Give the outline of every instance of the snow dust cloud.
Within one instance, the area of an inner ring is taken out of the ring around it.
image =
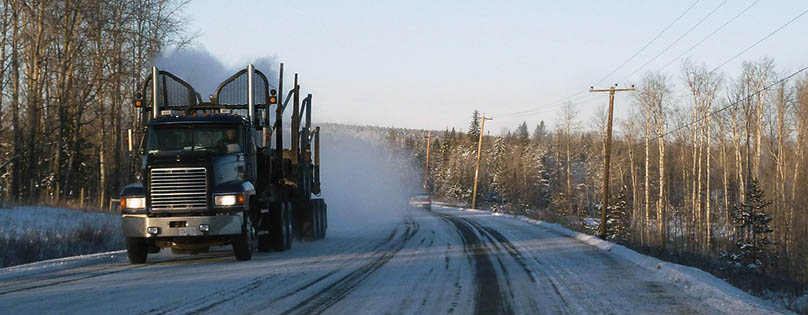
[[[409,195],[419,189],[419,182],[402,159],[395,157],[380,143],[355,134],[349,129],[330,124],[322,127],[321,153],[321,176],[323,197],[328,205],[329,233],[349,230],[360,230],[370,225],[397,220],[407,211]]]
[[[226,79],[240,70],[246,68],[249,62],[253,63],[255,68],[263,72],[272,86],[277,84],[279,62],[273,57],[267,57],[257,58],[237,65],[229,66],[225,64],[206,50],[202,48],[187,48],[189,49],[172,50],[164,52],[157,56],[153,62],[159,69],[170,72],[189,83],[201,95],[203,100],[207,101],[209,95],[214,93],[217,86]]]

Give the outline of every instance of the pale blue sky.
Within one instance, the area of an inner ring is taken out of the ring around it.
[[[526,120],[531,129],[542,119],[552,124],[559,115],[555,101],[587,89],[629,58],[696,1],[675,1],[277,1],[212,1],[194,0],[184,12],[193,20],[189,30],[199,32],[198,44],[226,65],[235,67],[254,59],[273,57],[285,63],[287,74],[299,71],[303,88],[315,96],[316,120],[413,128],[443,129],[447,127],[467,128],[471,113],[475,109],[495,117],[486,126],[496,133]],[[599,86],[633,84],[647,70],[657,70],[750,5],[752,0],[701,0],[660,38]],[[712,69],[807,9],[808,2],[803,0],[763,0],[688,54],[694,60]],[[758,60],[766,55],[775,59],[778,71],[792,72],[808,64],[808,14],[719,70],[734,77],[742,60]],[[608,101],[608,96],[585,93],[573,100],[580,110],[579,121],[588,126],[594,111]],[[716,11],[699,26],[631,78],[626,78],[717,7]],[[618,117],[626,118],[631,96],[619,95],[616,103]],[[681,88],[679,65],[677,61],[664,69]],[[516,115],[512,113],[532,109],[531,115]]]

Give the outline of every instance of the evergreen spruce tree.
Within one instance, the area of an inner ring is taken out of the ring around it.
[[[504,154],[505,152],[505,141],[501,136],[494,139],[493,147],[490,158],[491,162],[489,165],[491,176],[491,183],[489,187],[489,192],[486,197],[486,201],[492,204],[495,209],[501,207],[503,200],[507,197],[509,192],[505,183],[507,179],[506,166],[508,162]]]
[[[524,145],[528,143],[530,138],[529,132],[528,129],[526,122],[522,122],[518,127],[516,131],[516,136],[520,144]]]
[[[626,187],[622,187],[624,188],[613,198],[608,207],[607,216],[607,236],[609,239],[620,240],[627,240],[630,232],[630,225],[628,221],[628,215],[626,211],[627,205],[626,197],[625,193]]]
[[[732,215],[733,223],[737,226],[739,239],[736,243],[736,248],[734,252],[725,255],[733,272],[744,274],[763,274],[770,270],[776,261],[777,257],[770,249],[774,243],[768,238],[773,231],[769,225],[773,218],[764,212],[765,208],[772,204],[772,200],[766,201],[764,193],[760,188],[757,180],[752,180],[746,194],[746,201],[734,207]]]
[[[552,199],[551,192],[551,187],[552,179],[551,179],[553,167],[549,164],[552,160],[552,152],[546,151],[537,156],[537,158],[540,162],[538,168],[538,179],[539,193],[537,197],[537,206],[540,208],[547,208],[550,204]]]
[[[469,141],[476,144],[478,140],[481,128],[480,123],[481,116],[478,110],[474,110],[473,115],[471,123],[470,121],[468,136],[469,134]]]
[[[533,143],[540,146],[541,145],[545,142],[545,138],[547,134],[546,127],[544,121],[542,120],[535,128],[531,139]]]

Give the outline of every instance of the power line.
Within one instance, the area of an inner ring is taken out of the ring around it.
[[[761,0],[756,0],[729,20],[720,26],[701,40],[683,52],[678,56],[657,70],[659,71],[667,67],[674,62],[678,60],[698,46],[717,33],[729,24],[735,20],[755,5]]]
[[[605,76],[596,82],[593,86],[599,84],[611,76],[624,66],[627,64],[657,40],[694,7],[700,2],[700,0],[696,0],[683,12],[652,39],[621,64]],[[570,101],[574,98],[586,94],[589,90],[583,90],[576,93],[530,109],[501,115],[502,116],[533,115],[554,110],[556,108],[547,108],[548,106],[552,106],[566,101]]]
[[[592,95],[585,95],[582,97],[573,97],[565,99],[561,99],[558,101],[553,103],[549,103],[543,107],[534,108],[534,109],[517,114],[511,114],[501,115],[507,117],[518,116],[522,117],[529,116],[551,112],[564,107],[567,102],[579,102],[587,99],[592,98]],[[584,93],[579,93],[574,96],[579,96]]]
[[[714,69],[710,73],[715,71],[725,65],[759,44],[767,39],[784,28],[792,23],[807,13],[808,13],[808,9],[806,9],[783,25],[773,31],[756,42],[732,57]]]
[[[566,106],[567,102],[564,102],[563,104],[559,104],[559,105],[548,108],[541,111],[531,113],[527,114],[523,114],[522,116],[531,116],[541,114],[549,113],[563,108]],[[577,100],[577,102],[581,102],[588,99],[592,98],[591,94]],[[569,102],[576,103],[571,100],[567,101]]]
[[[637,56],[658,39],[677,22],[690,11],[693,7],[701,1],[697,0],[693,3],[683,12],[660,32],[650,41],[637,51],[630,57],[617,67],[605,76],[593,84],[594,87],[598,85],[611,76]]]
[[[700,20],[684,33],[656,55],[641,66],[629,74],[624,80],[620,81],[621,82],[625,81],[644,68],[649,64],[654,61],[663,54],[676,44],[715,13],[719,9],[729,0],[725,0],[716,7]]]
[[[708,72],[711,74],[766,40],[778,32],[808,13],[808,8],[796,16],[754,43],[742,50]],[[670,64],[705,41],[759,2],[761,0],[756,0],[744,9],[696,44],[687,49],[685,52],[661,68],[667,67]],[[628,79],[671,47],[704,21],[729,0],[725,0],[675,41],[648,62],[630,74],[626,79]],[[539,107],[528,110],[503,115],[505,116],[526,115],[533,115],[553,111],[561,106],[555,106],[551,108],[543,108]],[[585,90],[558,100],[547,105],[561,103],[567,100],[570,100],[587,92]],[[697,120],[685,125],[686,126],[693,124],[701,120]],[[680,92],[686,90],[684,87],[678,91]],[[790,78],[797,73],[794,73],[786,78]],[[804,68],[797,72],[798,73],[806,69]],[[682,128],[678,128],[673,131],[677,131]],[[727,109],[723,107],[721,110]],[[672,133],[670,132],[665,135]]]
[[[772,36],[804,15],[808,13],[808,9],[805,10],[787,22],[768,34],[751,45],[747,47],[735,55],[731,57],[722,63],[718,66],[709,71],[709,75],[715,72],[733,60],[742,55],[751,49],[764,41]],[[680,93],[686,90],[686,87],[682,87],[675,93]]]
[[[502,116],[512,116],[523,115],[527,114],[528,115],[535,114],[536,111],[541,112],[547,109],[548,106],[552,106],[565,101],[570,100],[578,96],[585,94],[587,90],[582,91],[553,101],[543,105],[534,107],[530,109],[499,115]]]
[[[795,72],[761,89],[749,94],[743,98],[738,100],[737,101],[719,109],[709,113],[702,117],[680,126],[675,129],[664,134],[665,137],[680,130],[688,127],[700,122],[710,116],[714,115],[731,107],[738,105],[741,101],[745,101],[756,95],[769,89],[781,83],[790,79],[803,71],[808,70],[808,65]]]

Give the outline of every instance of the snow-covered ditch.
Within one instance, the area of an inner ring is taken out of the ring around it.
[[[123,240],[120,230],[120,216],[113,214],[89,212],[77,210],[35,206],[26,206],[0,209],[0,266],[4,267],[17,265],[47,259],[112,251],[124,248]]]

